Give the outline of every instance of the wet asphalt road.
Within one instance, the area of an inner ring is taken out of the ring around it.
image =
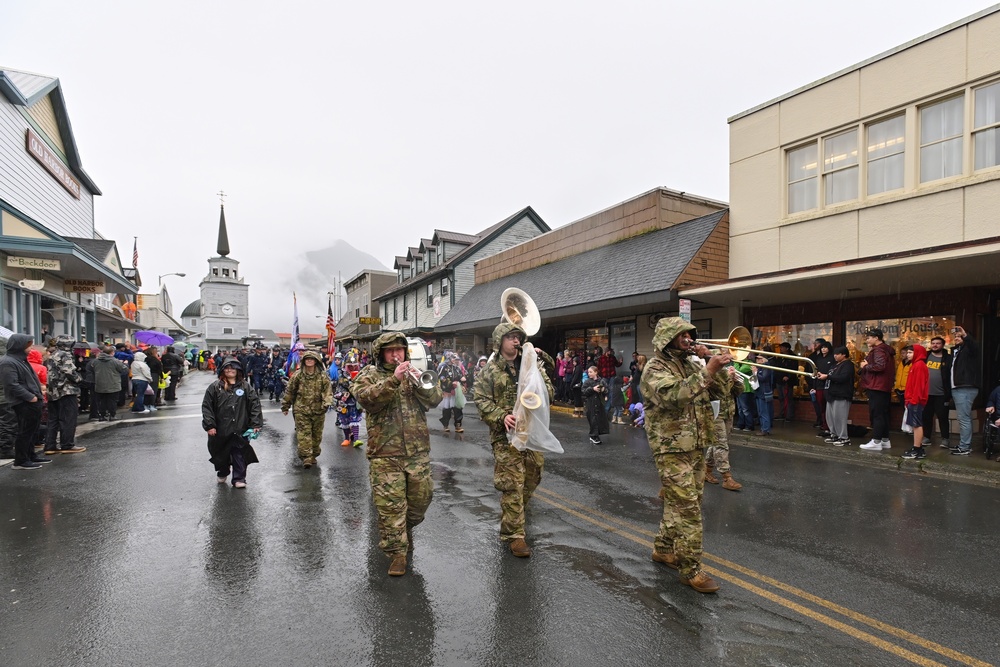
[[[701,595],[677,583],[673,572],[648,560],[659,515],[657,476],[642,432],[617,426],[602,448],[587,443],[585,421],[554,414],[553,423],[567,453],[547,457],[545,476],[529,510],[530,560],[514,559],[497,540],[499,508],[485,426],[470,416],[463,436],[444,435],[432,417],[435,497],[424,523],[416,529],[411,572],[403,578],[387,578],[388,560],[379,552],[363,451],[339,447],[340,432],[329,423],[319,468],[301,470],[291,441],[292,422],[264,400],[266,428],[255,446],[262,463],[251,466],[246,491],[216,484],[197,414],[208,377],[195,375],[180,388],[178,406],[80,438],[87,453],[59,456],[41,471],[0,470],[0,665],[812,665],[991,664],[1000,661],[1000,588],[995,579],[1000,491],[979,485],[871,468],[834,459],[742,447],[733,450],[734,471],[746,487],[741,493],[706,488],[706,564],[723,585],[719,595]]]

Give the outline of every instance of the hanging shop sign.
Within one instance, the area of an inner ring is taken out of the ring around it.
[[[359,324],[364,325],[380,325],[382,322],[382,318],[378,317],[359,317]]]
[[[44,270],[53,271],[61,271],[61,264],[60,260],[43,258],[39,258],[15,256],[7,256],[7,266],[15,268]]]
[[[26,129],[26,147],[28,152],[69,192],[77,199],[81,198],[81,185],[71,174],[62,161],[34,131]]]
[[[104,281],[95,280],[75,279],[64,279],[64,292],[70,293],[106,294],[107,292]]]

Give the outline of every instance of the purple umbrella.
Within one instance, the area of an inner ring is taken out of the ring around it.
[[[134,336],[137,341],[150,345],[159,346],[170,345],[174,343],[174,339],[166,334],[153,330],[144,330],[135,332]]]

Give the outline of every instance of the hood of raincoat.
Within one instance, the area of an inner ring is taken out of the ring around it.
[[[679,317],[668,317],[660,319],[656,326],[652,340],[654,349],[661,352],[680,334],[686,331],[695,331],[696,327],[692,324]]]
[[[145,362],[146,358],[146,357],[145,353],[141,352],[135,352],[134,355],[134,361],[137,362]]]
[[[7,340],[7,354],[24,359],[26,356],[26,347],[35,341],[32,337],[25,334],[18,334],[16,333]]]
[[[379,364],[383,364],[382,350],[394,343],[402,345],[405,351],[404,359],[408,361],[410,358],[408,346],[405,335],[399,332],[389,332],[381,335],[373,342],[373,353]]]
[[[502,338],[509,333],[516,332],[519,334],[521,344],[523,345],[527,337],[525,330],[518,326],[508,322],[503,322],[496,326],[492,335],[492,339],[493,349],[499,352],[501,346]]]
[[[926,361],[927,354],[926,348],[919,344],[912,345],[913,353],[913,358],[912,362],[922,361]]]
[[[40,351],[36,349],[30,349],[27,354],[27,362],[37,364],[42,364],[42,355]]]
[[[77,342],[74,339],[68,336],[61,335],[55,338],[55,343],[58,348],[62,350],[72,351]]]
[[[304,365],[305,359],[312,358],[317,362],[316,367],[321,371],[325,371],[326,368],[323,362],[322,357],[319,353],[312,350],[308,350],[302,353],[301,359]]]

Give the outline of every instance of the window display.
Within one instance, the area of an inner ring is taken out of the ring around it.
[[[822,338],[828,341],[833,341],[833,322],[813,323],[754,327],[752,333],[754,349],[777,351],[779,344],[787,342],[791,347],[791,354],[798,356],[806,357],[810,356],[812,343],[818,338]],[[793,395],[797,398],[809,398],[809,378],[804,375],[792,375],[795,386]],[[804,364],[799,364],[799,370],[807,370]]]
[[[902,363],[903,356],[902,349],[908,345],[920,344],[929,349],[931,339],[938,336],[943,338],[949,347],[952,343],[950,330],[955,326],[955,315],[945,316],[919,317],[891,319],[846,321],[846,344],[851,358],[857,369],[868,353],[864,333],[870,329],[877,328],[883,330],[884,342],[894,349],[896,366]],[[855,400],[866,400],[864,393],[860,388],[860,374],[855,383]],[[894,402],[897,397],[893,395]]]

